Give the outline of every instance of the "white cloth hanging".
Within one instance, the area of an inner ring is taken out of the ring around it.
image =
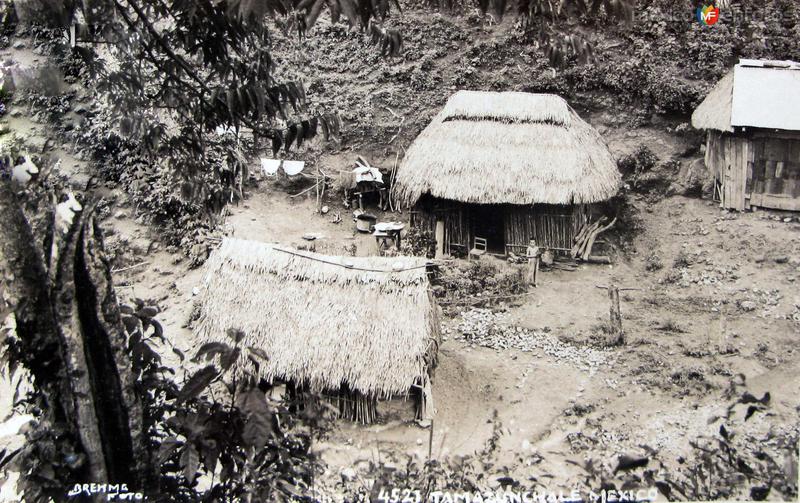
[[[271,159],[261,158],[260,161],[262,173],[266,176],[275,176],[281,164],[281,160],[277,159]]]
[[[372,167],[358,167],[351,170],[354,174],[355,180],[356,183],[363,182],[372,182],[383,183],[382,173],[376,168]]]
[[[305,161],[291,161],[285,160],[287,161],[283,161],[283,169],[286,174],[290,176],[296,175],[302,172],[305,165]]]

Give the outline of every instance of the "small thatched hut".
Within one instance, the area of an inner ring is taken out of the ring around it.
[[[240,346],[261,348],[270,359],[260,364],[257,372],[263,380],[287,382],[297,390],[319,394],[338,405],[343,417],[369,423],[376,415],[376,400],[412,394],[416,397],[416,416],[423,419],[432,413],[431,380],[440,341],[438,308],[429,290],[426,261],[409,257],[336,257],[297,251],[263,243],[226,238],[209,258],[203,287],[198,297],[199,316],[194,332],[200,343],[223,340],[228,329],[240,330],[245,334]],[[237,366],[248,365],[254,370],[244,349]]]
[[[559,96],[518,92],[487,92],[459,91],[451,97],[442,110],[412,144],[396,174],[395,196],[406,205],[414,206],[411,223],[433,232],[437,241],[437,255],[470,250],[477,236],[487,240],[490,253],[522,252],[532,238],[541,246],[560,251],[571,250],[574,235],[588,217],[588,205],[609,199],[616,194],[621,178],[614,159],[598,132],[587,123]]]
[[[705,162],[714,177],[714,196],[724,208],[743,210],[758,207],[799,211],[800,207],[800,63],[788,61],[743,60],[711,90],[692,115],[692,126],[707,131]]]

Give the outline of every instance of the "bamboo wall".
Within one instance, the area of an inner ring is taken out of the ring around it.
[[[321,400],[330,405],[333,409],[338,411],[338,418],[367,425],[375,423],[380,417],[378,409],[378,398],[373,395],[366,395],[357,391],[351,390],[344,384],[339,390],[329,391],[322,393],[310,393],[306,390],[294,390],[293,397],[295,403],[302,407],[318,407]],[[430,410],[426,410],[426,407],[431,407],[430,385],[428,383],[427,390],[419,386],[413,387],[408,391],[412,401],[415,419],[429,418]],[[406,395],[400,395],[387,400],[408,399]]]
[[[436,216],[433,212],[422,209],[415,209],[410,212],[410,226],[416,228],[429,232],[433,235],[435,233],[436,221],[437,220]]]
[[[517,254],[524,254],[530,240],[535,240],[538,246],[564,252],[571,250],[575,233],[588,220],[588,208],[584,205],[546,205],[542,204],[529,206],[505,205],[498,210],[497,218],[503,219],[505,250],[506,254],[513,252]],[[460,204],[452,203],[447,206],[441,205],[430,205],[426,208],[419,208],[412,213],[411,226],[419,226],[433,232],[437,220],[443,220],[445,225],[445,237],[444,250],[446,254],[453,254],[459,251],[465,252],[472,248],[474,239],[469,204]]]
[[[506,214],[506,244],[507,252],[512,251],[518,254],[526,248],[530,240],[535,240],[538,246],[562,252],[570,251],[573,244],[573,239],[578,228],[585,223],[587,216],[585,207],[581,205],[577,206],[555,205],[535,205],[531,207],[510,207]]]

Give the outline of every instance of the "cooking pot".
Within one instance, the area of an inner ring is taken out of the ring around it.
[[[364,213],[357,216],[356,219],[356,226],[358,231],[367,233],[370,232],[377,221],[377,217],[373,215]]]

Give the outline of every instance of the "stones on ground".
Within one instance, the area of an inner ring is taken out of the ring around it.
[[[751,301],[747,300],[749,301],[742,301],[740,305],[741,309],[747,312],[751,312],[755,310],[757,308],[757,304],[755,302]]]
[[[609,364],[609,352],[593,348],[576,346],[561,341],[556,337],[543,331],[536,331],[508,324],[506,313],[494,312],[488,309],[475,308],[461,313],[456,327],[457,333],[455,337],[471,345],[477,345],[496,350],[518,350],[524,352],[540,352],[552,358],[556,363],[572,365],[586,372],[595,373],[599,367]],[[524,384],[524,379],[517,386]]]

